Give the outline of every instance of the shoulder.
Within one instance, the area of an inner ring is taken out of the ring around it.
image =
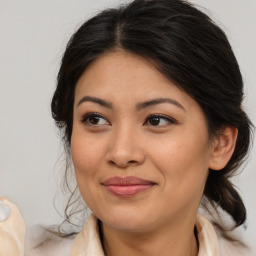
[[[98,227],[98,222],[97,218],[92,214],[89,219],[87,224],[85,224],[82,230],[77,234],[71,236],[65,237],[61,237],[51,232],[40,226],[36,226],[30,229],[26,237],[26,256],[59,256],[82,255],[104,255],[101,246]]]
[[[223,231],[217,224],[213,224],[206,218],[199,214],[197,215],[196,226],[197,234],[199,242],[199,255],[201,256],[207,255],[230,256],[252,256],[252,253],[248,247],[239,239],[240,235],[236,234],[234,231],[228,232]]]
[[[32,228],[26,228],[24,221],[19,211],[17,206],[2,196],[0,199],[0,256],[13,255],[18,256],[24,255],[24,250],[26,256],[70,256],[71,249],[75,238],[75,236],[63,237],[58,236],[53,233],[48,231],[44,228],[38,225]]]
[[[71,251],[72,246],[74,242],[76,235],[74,235],[67,237],[62,237],[58,235],[54,234],[40,226],[36,226],[29,229],[26,236],[25,249],[25,255],[28,256],[69,256]]]
[[[237,241],[229,241],[225,239],[221,238],[219,240],[219,244],[220,256],[253,256],[252,253],[249,248],[242,244],[241,242]]]
[[[240,240],[239,239],[236,234],[235,234],[232,232],[228,232],[228,234],[227,234],[220,229],[219,227],[214,225],[214,228],[216,232],[218,239],[220,254],[220,256],[252,256],[252,254],[251,250],[247,247],[245,243]]]

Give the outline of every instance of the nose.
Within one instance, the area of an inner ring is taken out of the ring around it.
[[[141,136],[135,129],[131,127],[125,126],[126,127],[121,127],[112,132],[112,133],[107,154],[107,160],[109,164],[114,165],[120,168],[126,168],[133,165],[139,165],[144,163],[146,157]]]

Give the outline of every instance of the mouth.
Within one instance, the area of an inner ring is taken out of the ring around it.
[[[116,196],[121,197],[129,197],[134,196],[147,190],[148,190],[153,187],[156,183],[136,177],[132,176],[124,177],[120,177],[116,176],[106,180],[102,184],[107,190],[107,191]]]

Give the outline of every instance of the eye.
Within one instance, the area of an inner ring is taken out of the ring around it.
[[[109,123],[104,117],[97,113],[88,113],[90,114],[86,114],[82,119],[81,122],[87,125],[94,126],[98,126],[109,125]]]
[[[150,115],[146,120],[145,124],[152,126],[160,127],[169,125],[170,124],[177,124],[177,122],[173,119],[172,118],[161,115],[159,115],[153,114],[155,115]]]

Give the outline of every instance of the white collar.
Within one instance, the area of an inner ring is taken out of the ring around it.
[[[104,256],[104,254],[100,239],[98,228],[98,220],[95,215],[92,214],[88,222],[77,236],[74,242],[71,252],[71,256]],[[215,231],[211,223],[205,218],[201,215],[197,214],[196,222],[196,226],[197,234],[199,242],[199,251],[198,256],[219,256],[219,252],[218,239]]]

